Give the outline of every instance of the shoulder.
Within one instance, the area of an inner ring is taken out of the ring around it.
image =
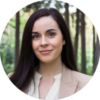
[[[13,74],[15,72],[12,72],[8,74],[9,79]]]
[[[76,71],[72,71],[72,76],[74,81],[78,81],[79,83],[83,83],[84,81],[84,83],[88,82],[91,78],[92,76],[87,75]]]
[[[77,90],[76,91],[80,90],[82,88],[89,82],[92,77],[92,76],[87,75],[76,71],[72,71],[72,75],[73,79],[74,82],[78,82]]]

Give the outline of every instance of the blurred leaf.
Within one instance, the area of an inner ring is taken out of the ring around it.
[[[62,2],[60,1],[56,1],[55,6],[57,9],[58,10],[60,10],[63,6],[62,7]]]
[[[14,22],[15,22],[15,19],[14,18],[10,18],[12,19],[9,21]]]
[[[8,35],[7,31],[4,31],[3,34]]]
[[[9,25],[13,28],[15,28],[15,25],[14,25],[10,23],[7,24]]]

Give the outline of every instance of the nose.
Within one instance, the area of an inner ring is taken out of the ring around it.
[[[45,46],[48,45],[48,42],[45,36],[42,36],[41,41],[41,46]]]

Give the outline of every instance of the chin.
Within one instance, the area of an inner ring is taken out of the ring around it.
[[[53,60],[49,59],[43,59],[41,60],[39,61],[43,63],[44,63],[48,64],[46,63],[50,63],[54,60],[52,59]]]

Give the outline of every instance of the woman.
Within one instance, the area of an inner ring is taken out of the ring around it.
[[[60,14],[57,10],[52,8],[48,9],[44,8],[37,11],[32,14],[28,20],[25,27],[23,35],[21,50],[19,59],[16,67],[13,74],[9,74],[10,79],[19,89],[28,94],[39,99],[43,99],[48,100],[48,99],[53,100],[64,98],[73,94],[80,90],[89,81],[91,77],[81,73],[77,72],[76,62],[75,59],[69,30],[64,20]]]

